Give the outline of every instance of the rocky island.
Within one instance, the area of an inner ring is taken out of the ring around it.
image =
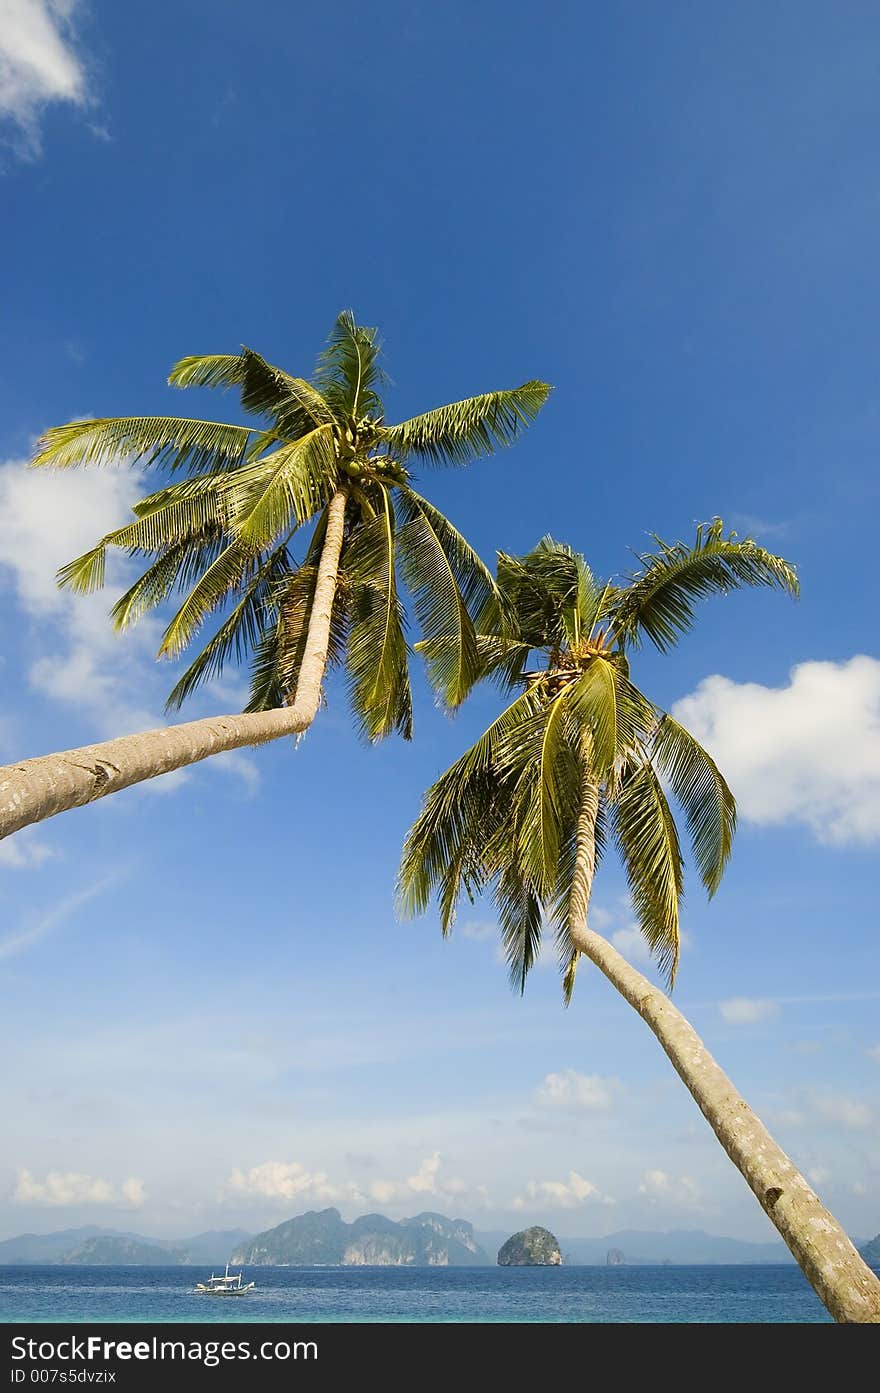
[[[544,1227],[534,1226],[511,1236],[498,1251],[497,1262],[500,1266],[517,1265],[562,1265],[562,1256],[559,1244],[555,1236]]]
[[[401,1266],[487,1266],[489,1260],[476,1241],[471,1223],[428,1212],[397,1222],[378,1214],[364,1215],[347,1224],[336,1208],[329,1208],[298,1216],[260,1234],[236,1248],[230,1260],[241,1265],[344,1266],[390,1265]]]

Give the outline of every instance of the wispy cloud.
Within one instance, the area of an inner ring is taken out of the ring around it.
[[[613,1203],[610,1197],[603,1195],[596,1185],[572,1169],[565,1180],[529,1181],[524,1193],[514,1197],[511,1208],[518,1211],[540,1204],[546,1207],[564,1209],[576,1208],[588,1202]]]
[[[126,1178],[118,1188],[103,1178],[75,1172],[49,1171],[43,1180],[39,1180],[26,1168],[20,1168],[13,1196],[15,1202],[22,1205],[36,1205],[48,1207],[66,1207],[84,1205],[109,1207],[119,1209],[138,1209],[143,1207],[146,1197],[145,1186],[142,1179],[135,1177]]]
[[[652,1169],[645,1172],[638,1187],[639,1194],[653,1202],[662,1202],[668,1205],[685,1208],[699,1208],[701,1204],[700,1187],[692,1177],[686,1175],[674,1176],[660,1169]]]
[[[8,960],[27,951],[45,939],[59,928],[86,904],[119,882],[123,873],[115,872],[99,879],[89,886],[65,897],[55,906],[29,926],[0,940],[0,961]]]
[[[0,0],[0,131],[6,126],[8,141],[20,156],[34,157],[41,151],[40,120],[46,106],[61,103],[83,107],[89,99],[87,76],[76,38],[75,23],[80,6],[79,0]]]
[[[779,1012],[778,1002],[772,1000],[737,997],[719,1003],[720,1014],[726,1023],[736,1025],[756,1024],[774,1018]]]
[[[567,1112],[608,1112],[612,1107],[614,1090],[620,1086],[618,1080],[597,1075],[584,1075],[570,1068],[560,1072],[548,1074],[536,1091],[535,1100],[540,1106]]]
[[[811,1090],[806,1095],[814,1114],[823,1120],[850,1131],[864,1131],[872,1129],[880,1124],[880,1118],[875,1110],[861,1099],[838,1092],[828,1093]]]
[[[5,523],[0,535],[0,569],[8,572],[18,604],[39,630],[41,652],[27,672],[33,690],[83,716],[98,738],[109,738],[163,726],[162,703],[172,681],[160,678],[155,660],[162,624],[152,616],[143,617],[135,628],[120,636],[107,617],[111,599],[126,589],[133,578],[129,563],[111,549],[107,570],[107,591],[85,596],[59,590],[54,576],[59,567],[92,546],[98,537],[131,520],[131,506],[138,495],[142,475],[134,468],[75,471],[33,470],[21,459],[0,463],[0,511]],[[260,783],[256,762],[243,752],[232,752],[209,761],[209,767],[239,778],[250,795]],[[164,793],[186,781],[187,772],[179,771],[143,786],[143,791]]]
[[[0,842],[0,866],[13,869],[37,869],[53,856],[54,852],[47,842],[41,841],[31,828],[27,828],[13,837],[9,837]]]
[[[430,1196],[448,1199],[469,1195],[472,1202],[484,1200],[486,1192],[470,1186],[460,1178],[440,1179],[441,1159],[438,1151],[422,1160],[415,1173],[402,1179],[373,1178],[366,1182],[350,1180],[332,1180],[324,1170],[313,1171],[298,1161],[266,1161],[245,1171],[235,1167],[226,1184],[225,1193],[257,1200],[276,1200],[327,1203],[346,1203],[363,1205],[369,1203],[396,1204]]]

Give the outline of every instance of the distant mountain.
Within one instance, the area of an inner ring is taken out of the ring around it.
[[[623,1264],[632,1265],[670,1263],[680,1265],[785,1263],[794,1261],[783,1242],[756,1243],[711,1235],[699,1230],[679,1230],[660,1232],[626,1230],[595,1238],[559,1238],[565,1265],[607,1265],[609,1249],[623,1253]],[[507,1238],[506,1232],[479,1232],[476,1237],[483,1246],[491,1251]]]
[[[461,1219],[451,1220],[439,1214],[425,1213],[396,1222],[378,1214],[365,1215],[348,1224],[334,1207],[319,1211],[312,1211],[282,1223],[236,1248],[231,1259],[234,1264],[296,1266],[326,1265],[331,1266],[394,1265],[401,1266],[488,1266],[490,1261],[475,1240],[472,1225]]]
[[[218,1265],[226,1262],[236,1248],[252,1237],[251,1231],[237,1229],[207,1231],[188,1238],[173,1241],[173,1247],[182,1249],[186,1256],[186,1262],[195,1265]]]
[[[224,1264],[234,1249],[252,1236],[244,1229],[210,1231],[180,1240],[160,1240],[132,1233],[92,1226],[40,1235],[26,1234],[0,1242],[0,1264],[166,1265],[183,1264],[197,1265]]]
[[[139,1237],[92,1225],[40,1235],[24,1234],[0,1242],[0,1264],[49,1264],[60,1262],[68,1251],[94,1237],[107,1236]]]
[[[867,1264],[872,1267],[880,1268],[880,1233],[858,1250]]]
[[[146,1241],[111,1235],[99,1235],[88,1238],[65,1253],[60,1260],[63,1264],[78,1265],[122,1266],[172,1266],[188,1262],[187,1255],[180,1249],[173,1249]]]

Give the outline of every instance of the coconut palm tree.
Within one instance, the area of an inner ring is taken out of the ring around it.
[[[251,660],[251,697],[244,714],[207,718],[30,760],[0,771],[0,835],[215,754],[303,732],[316,717],[327,663],[346,663],[351,701],[362,732],[371,742],[396,731],[409,738],[412,717],[400,574],[426,639],[454,632],[460,641],[433,661],[432,677],[449,702],[458,702],[477,675],[477,645],[469,611],[487,603],[495,580],[453,525],[412,487],[411,462],[460,466],[513,441],[538,413],[551,389],[540,381],[459,401],[394,424],[385,423],[380,391],[384,380],[377,330],[357,325],[349,312],[340,314],[311,381],[289,375],[246,347],[240,354],[186,357],[170,373],[172,386],[237,387],[243,409],[257,418],[251,426],[167,417],[132,417],[76,421],[48,430],[37,445],[34,466],[62,468],[124,460],[166,468],[162,486],[136,503],[134,520],[105,536],[59,572],[59,583],[83,594],[103,586],[108,548],[119,548],[148,565],[111,611],[117,629],[125,629],[176,592],[184,595],[165,631],[159,656],[177,658],[213,614],[222,621],[178,681],[168,701],[172,710],[232,659]],[[292,557],[293,541],[310,524],[313,528],[300,565]]]
[[[880,1321],[880,1286],[843,1231],[735,1089],[666,992],[639,973],[588,922],[594,874],[607,841],[617,844],[641,930],[671,988],[679,961],[683,854],[669,795],[681,807],[698,875],[710,895],[718,889],[731,849],[736,817],[734,799],[717,765],[687,730],[633,684],[629,659],[645,637],[665,654],[692,625],[697,599],[747,586],[770,586],[797,595],[797,575],[787,563],[715,522],[698,529],[694,545],[658,543],[657,551],[640,556],[638,570],[623,581],[598,581],[580,554],[547,538],[525,557],[498,555],[498,594],[488,596],[476,626],[482,676],[492,676],[516,696],[478,741],[433,785],[405,842],[399,878],[399,898],[404,913],[423,912],[436,891],[444,934],[452,928],[459,896],[492,891],[513,982],[521,991],[538,952],[546,921],[555,928],[566,1001],[570,998],[580,955],[594,963],[651,1028],[719,1139],[833,1316],[844,1321]],[[454,637],[437,636],[420,645],[433,663],[456,647]]]

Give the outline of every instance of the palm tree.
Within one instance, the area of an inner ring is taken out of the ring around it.
[[[521,991],[540,946],[545,919],[555,928],[566,1001],[571,997],[578,958],[585,955],[598,967],[651,1028],[720,1141],[832,1314],[841,1321],[880,1321],[880,1286],[842,1230],[739,1094],[667,994],[634,968],[587,923],[594,873],[607,840],[613,840],[622,859],[641,930],[671,988],[679,961],[683,856],[667,790],[681,807],[700,879],[711,896],[719,886],[731,849],[736,817],[734,799],[715,762],[686,729],[631,682],[629,656],[646,636],[664,654],[693,623],[696,599],[746,586],[771,586],[797,595],[796,572],[784,561],[714,522],[698,529],[694,545],[658,543],[658,551],[639,556],[639,569],[622,583],[597,581],[581,555],[547,538],[525,557],[498,555],[498,594],[488,596],[476,624],[482,676],[491,675],[516,697],[478,740],[430,789],[404,846],[398,893],[404,914],[423,912],[436,891],[444,934],[451,930],[462,889],[470,898],[485,890],[493,894],[513,983]],[[420,645],[433,663],[456,642],[440,635]]]
[[[395,730],[410,738],[411,710],[404,611],[398,588],[398,570],[410,593],[414,612],[426,638],[457,632],[458,648],[435,659],[431,676],[450,702],[458,702],[476,677],[477,647],[469,610],[486,603],[494,588],[494,579],[452,524],[412,487],[410,461],[461,466],[515,440],[542,408],[550,389],[538,381],[449,404],[393,425],[384,422],[379,338],[347,313],[340,314],[311,381],[288,375],[246,347],[237,355],[187,357],[175,365],[169,380],[175,386],[236,387],[256,426],[166,417],[132,417],[76,421],[46,431],[32,464],[63,468],[129,459],[185,476],[160,487],[135,505],[135,520],[109,534],[59,572],[59,582],[83,594],[103,586],[107,549],[114,546],[150,563],[111,611],[117,629],[124,629],[177,591],[185,596],[166,628],[159,656],[178,657],[212,614],[223,620],[176,684],[167,703],[172,710],[233,658],[251,662],[251,698],[244,714],[206,718],[42,757],[0,769],[0,837],[60,812],[222,752],[302,733],[317,715],[326,665],[346,662],[351,700],[363,734],[372,742]],[[300,566],[291,558],[291,540],[310,523],[314,526]]]

